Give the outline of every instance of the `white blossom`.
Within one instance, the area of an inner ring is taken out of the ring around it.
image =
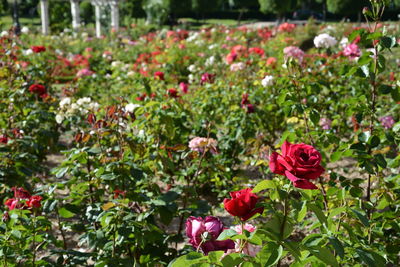
[[[263,80],[261,82],[262,86],[265,87],[272,86],[274,81],[274,77],[270,75],[266,75],[268,76],[265,76]]]
[[[324,33],[319,35],[314,38],[314,43],[317,48],[329,48],[334,46],[337,44],[337,40],[333,37],[326,33]]]

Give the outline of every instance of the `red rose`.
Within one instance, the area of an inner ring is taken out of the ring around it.
[[[40,208],[41,206],[41,202],[42,198],[43,197],[35,195],[37,196],[33,196],[27,201],[26,202],[27,206],[31,208]]]
[[[5,135],[1,135],[0,138],[0,143],[3,144],[7,144],[8,142],[8,137]]]
[[[249,219],[257,213],[263,214],[262,213],[264,209],[263,207],[255,207],[259,199],[257,195],[251,192],[251,188],[247,188],[239,191],[230,192],[231,199],[224,199],[224,206],[226,210],[233,216],[238,216],[243,222]]]
[[[29,87],[29,91],[32,93],[39,94],[37,95],[41,96],[46,94],[46,89],[43,85],[39,84],[33,84]]]
[[[309,181],[317,179],[326,170],[320,165],[321,161],[321,155],[313,146],[304,144],[290,144],[289,142],[285,141],[281,149],[283,154],[281,155],[274,151],[270,157],[270,163],[269,165],[272,172],[276,174],[285,175],[288,179],[292,181],[295,187],[305,189],[319,189],[314,184]]]
[[[18,187],[13,187],[11,188],[14,192],[14,197],[18,199],[28,199],[32,196],[31,195],[28,191],[21,187],[17,188]]]
[[[31,48],[34,53],[40,53],[46,51],[46,48],[43,46],[32,46]]]
[[[164,73],[160,71],[156,71],[154,74],[154,76],[155,78],[160,80],[164,80]]]
[[[179,97],[178,92],[175,88],[171,88],[167,90],[168,95],[171,97],[175,98]]]
[[[18,207],[19,201],[17,199],[11,198],[13,199],[8,199],[5,201],[5,205],[10,209],[8,210],[12,210],[16,208],[20,208]]]

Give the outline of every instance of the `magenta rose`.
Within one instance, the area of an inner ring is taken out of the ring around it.
[[[272,172],[276,174],[284,175],[291,181],[295,187],[303,189],[319,189],[309,180],[314,180],[320,177],[320,175],[326,170],[320,165],[321,161],[321,155],[313,146],[304,144],[292,144],[286,141],[285,141],[281,148],[283,154],[281,155],[274,151],[270,157],[270,163],[269,165]]]
[[[210,251],[214,251],[221,250],[226,251],[235,247],[234,241],[230,240],[218,241],[216,240],[221,233],[224,229],[223,223],[217,218],[212,216],[208,216],[205,218],[190,216],[186,222],[186,234],[189,239],[189,243],[196,249],[201,249],[206,256]]]

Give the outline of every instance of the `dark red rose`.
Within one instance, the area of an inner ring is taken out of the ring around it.
[[[156,71],[154,74],[154,76],[155,78],[160,80],[164,80],[164,73],[160,71]]]
[[[30,208],[40,208],[41,206],[41,202],[42,198],[43,197],[35,195],[37,196],[33,196],[27,201],[26,202],[27,206]]]
[[[246,221],[257,213],[263,214],[262,213],[264,209],[263,207],[255,207],[259,199],[257,195],[251,192],[251,188],[247,188],[239,191],[230,192],[231,199],[224,199],[224,206],[227,211],[233,216],[239,217],[242,221]]]
[[[167,90],[168,95],[171,97],[175,98],[179,97],[178,92],[175,88],[171,88]]]
[[[144,93],[139,96],[135,98],[137,99],[135,100],[140,101],[144,101],[147,95],[148,94]]]
[[[215,74],[205,73],[201,76],[201,84],[208,83],[213,83],[215,78]]]
[[[10,188],[14,191],[14,197],[18,199],[28,199],[32,196],[31,195],[28,191],[21,187],[17,188],[15,187]]]
[[[254,113],[255,112],[255,108],[254,105],[251,104],[247,104],[246,107],[246,112],[249,113]]]
[[[40,53],[46,51],[46,48],[43,46],[32,46],[31,48],[34,53]]]
[[[38,94],[39,96],[47,94],[46,93],[46,89],[43,85],[39,84],[33,84],[29,87],[29,91],[32,93]]]
[[[8,137],[5,135],[1,135],[0,138],[0,143],[3,144],[7,144],[8,142]]]
[[[249,104],[249,102],[248,97],[249,97],[248,93],[244,93],[243,92],[242,97],[241,103],[242,107],[248,104]]]
[[[320,175],[326,170],[320,165],[321,161],[321,155],[313,146],[304,144],[292,144],[286,141],[285,141],[281,149],[283,154],[281,155],[274,151],[270,157],[270,163],[269,165],[272,172],[276,174],[285,175],[288,179],[292,181],[295,187],[305,189],[319,189],[309,180],[314,180],[320,177]]]

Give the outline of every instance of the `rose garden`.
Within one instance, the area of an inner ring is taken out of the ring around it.
[[[304,25],[286,23],[265,27],[207,26],[194,30],[180,28],[156,30],[147,25],[130,25],[102,33],[81,29],[48,35],[24,27],[18,36],[11,30],[0,33],[0,212],[0,266],[247,266],[400,266],[400,24],[381,21],[386,5],[385,1],[372,1],[363,11],[363,23],[316,23],[311,20]]]

